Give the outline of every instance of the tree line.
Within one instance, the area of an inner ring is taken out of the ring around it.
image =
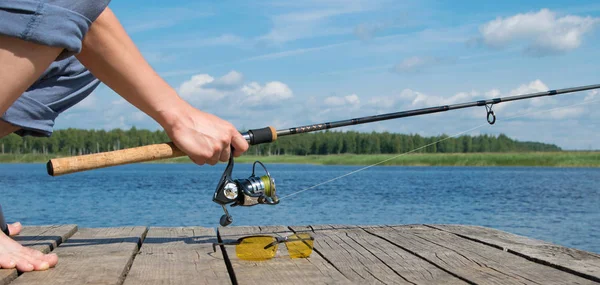
[[[376,133],[363,133],[352,131],[343,132],[339,131],[324,131],[280,138],[274,143],[252,146],[248,153],[258,155],[316,155],[339,154],[378,154],[401,153],[412,151],[419,153],[462,153],[487,152],[562,151],[557,145],[535,142],[526,142],[514,140],[503,134],[496,136],[491,135],[463,136],[451,138],[446,135],[427,137],[416,134]],[[67,129],[54,131],[53,135],[48,138],[26,136],[22,137],[12,134],[0,139],[0,154],[44,154],[79,155],[116,150],[171,141],[163,130],[154,131],[132,128],[128,130],[116,129],[110,131],[100,130]]]

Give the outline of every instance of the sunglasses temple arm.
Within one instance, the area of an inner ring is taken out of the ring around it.
[[[213,251],[216,252],[216,246],[233,245],[238,245],[241,243],[238,241],[234,241],[236,242],[228,242],[216,243],[212,243]]]
[[[280,243],[298,241],[305,241],[314,240],[314,237],[311,236],[310,238],[290,238],[286,237],[280,238],[282,237],[276,237],[276,241],[273,242],[265,246],[264,249],[267,249]]]
[[[276,238],[276,240],[269,244],[264,247],[264,249],[267,249],[276,245],[280,243],[285,242],[285,239]]]
[[[287,242],[300,241],[307,241],[314,240],[314,237],[311,236],[310,238],[290,238],[286,240]]]

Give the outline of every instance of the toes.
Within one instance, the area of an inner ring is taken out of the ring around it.
[[[52,253],[50,254],[43,254],[42,252],[29,248],[23,247],[20,253],[20,257],[26,260],[31,264],[32,264],[35,270],[46,270],[51,267],[53,267],[57,264],[58,260],[57,255]]]
[[[46,261],[40,258],[36,258],[28,255],[22,255],[20,259],[21,260],[17,260],[17,268],[20,270],[24,272],[36,270],[37,271],[44,270],[48,270],[46,269],[50,268],[50,264]],[[24,265],[23,269],[19,268],[22,263]]]
[[[34,270],[39,271],[41,271],[48,270],[50,267],[49,263],[45,261],[39,261],[34,263],[33,262]]]
[[[25,258],[15,258],[16,262],[15,260],[17,270],[23,272],[29,272],[34,270],[36,268]]]
[[[10,224],[8,226],[9,232],[11,237],[12,236],[17,235],[21,232],[22,228],[22,227],[21,223],[17,222],[16,223]]]
[[[10,269],[15,268],[16,264],[16,263],[12,257],[4,255],[6,256],[0,256],[0,268],[5,269]]]
[[[49,266],[50,267],[54,267],[58,262],[58,257],[56,254],[52,253],[51,254],[47,254],[43,255],[42,260],[47,262]]]

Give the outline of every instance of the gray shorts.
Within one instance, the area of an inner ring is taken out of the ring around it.
[[[44,45],[65,48],[56,60],[31,87],[23,94],[16,101],[0,119],[22,128],[18,133],[19,135],[50,136],[54,125],[54,121],[58,114],[64,111],[86,97],[98,86],[99,82],[73,55],[81,51],[83,39],[91,25],[107,6],[111,0],[95,0],[91,1],[75,0],[0,0],[0,35],[10,36]]]

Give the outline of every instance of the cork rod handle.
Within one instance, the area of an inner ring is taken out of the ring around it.
[[[157,144],[114,151],[78,156],[53,159],[47,163],[47,170],[49,175],[56,176],[83,171],[113,166],[164,159],[183,156],[186,155],[171,142],[167,143]]]
[[[114,151],[85,155],[52,159],[47,164],[47,171],[49,175],[56,176],[107,167],[135,163],[151,161],[178,157],[186,155],[171,142],[168,143],[156,144]],[[243,138],[247,140],[250,145],[272,142],[277,140],[277,130],[273,127],[266,127],[264,128],[251,130],[241,134]]]

